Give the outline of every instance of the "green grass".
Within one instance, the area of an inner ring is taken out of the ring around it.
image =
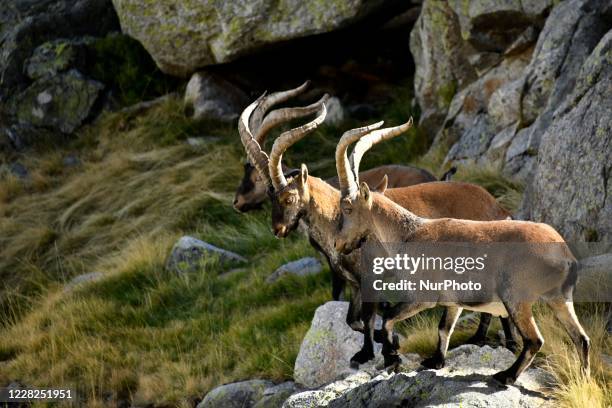
[[[329,271],[305,278],[287,277],[269,286],[264,279],[282,263],[316,253],[299,234],[285,240],[276,240],[269,231],[269,208],[253,214],[238,214],[231,209],[232,195],[241,174],[243,152],[234,126],[193,121],[184,117],[179,99],[172,99],[137,116],[119,113],[103,115],[96,123],[82,130],[80,137],[60,148],[43,143],[21,160],[32,172],[25,181],[9,175],[0,162],[0,278],[5,283],[0,291],[0,385],[16,379],[33,386],[73,386],[89,406],[104,406],[126,398],[139,405],[190,406],[210,388],[224,382],[259,377],[280,381],[291,377],[296,354],[316,307],[330,299]],[[205,263],[199,272],[181,276],[167,272],[163,266],[175,240],[186,233],[246,256],[249,264],[230,272],[214,263]],[[333,151],[342,131],[357,123],[349,121],[339,127],[323,127],[286,154],[290,166],[306,162],[314,175],[326,177],[334,173]],[[592,383],[571,375],[575,360],[550,360],[568,388],[560,388],[559,399],[566,406],[593,406],[574,402],[577,390],[589,390],[594,402],[611,401],[606,386],[609,380],[600,365]],[[438,173],[443,152],[419,157],[423,150],[416,128],[411,135],[399,139],[393,148],[377,147],[363,167],[386,162],[415,162]],[[417,317],[399,327],[406,337],[402,351],[429,354],[435,345],[438,310]],[[501,198],[520,196],[521,189],[491,169],[461,169],[458,178],[480,183]],[[610,353],[609,337],[596,333],[601,311],[582,309],[597,350]],[[65,293],[63,285],[74,276],[95,271],[104,273],[105,279]],[[409,116],[407,97],[402,95],[388,110],[388,125],[395,125]],[[567,339],[554,333],[548,317],[543,328],[545,337],[565,339],[548,343],[544,354],[552,357],[567,347]],[[191,147],[183,140],[203,134],[215,137],[201,147]],[[61,162],[65,154],[76,154],[83,164],[66,169]],[[476,328],[469,328],[452,339],[457,345]]]

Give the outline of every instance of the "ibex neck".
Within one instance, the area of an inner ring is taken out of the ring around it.
[[[419,227],[423,224],[424,220],[413,213],[400,206],[383,195],[377,193],[373,193],[372,218],[374,232],[377,238],[381,242],[400,242],[409,239]]]
[[[325,241],[330,241],[333,247],[333,238],[336,231],[339,213],[339,208],[340,192],[336,189],[324,181],[316,177],[308,176],[308,185],[310,194],[310,198],[304,220],[309,229],[309,233],[322,247]]]

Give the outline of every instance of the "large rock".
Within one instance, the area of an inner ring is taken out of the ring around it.
[[[27,1],[0,0],[0,101],[4,100],[13,93],[15,89],[22,89],[24,85],[28,83],[24,63],[32,54],[35,48],[47,41],[59,38],[67,38],[86,35],[104,35],[110,31],[118,29],[118,21],[110,0],[61,0]]]
[[[449,110],[442,130],[437,134],[435,144],[453,145],[446,157],[446,161],[451,162],[469,159],[476,160],[488,150],[497,132],[515,123],[519,120],[518,108],[514,107],[512,103],[518,104],[520,97],[516,94],[521,87],[520,78],[524,68],[528,65],[531,54],[528,49],[522,53],[505,59],[454,97]]]
[[[105,86],[99,82],[84,78],[78,71],[72,70],[64,74],[43,77],[37,80],[20,94],[16,98],[14,110],[16,117],[20,122],[59,131],[63,133],[71,133],[76,129],[89,117],[101,91]]]
[[[363,334],[354,331],[346,323],[346,317],[348,309],[348,302],[331,301],[317,308],[309,330],[303,340],[294,367],[294,381],[307,387],[316,387],[334,380],[352,371],[350,367],[350,358],[363,346]],[[380,351],[380,345],[376,343],[375,351],[378,355]]]
[[[489,380],[491,375],[510,366],[517,357],[505,348],[494,349],[488,346],[463,345],[449,352],[444,369],[403,372],[392,374],[385,372],[374,373],[360,372],[340,381],[334,382],[319,389],[292,395],[284,404],[283,408],[299,408],[327,406],[340,408],[403,407],[428,407],[433,406],[456,407],[531,407],[554,406],[553,402],[546,399],[543,389],[551,384],[551,377],[541,369],[531,368],[522,374],[515,385],[502,387]]]
[[[477,49],[482,51],[499,52],[505,51],[512,44],[533,24],[537,23],[552,6],[553,0],[534,0],[530,1],[512,0],[475,0],[467,2],[460,0],[451,0],[450,3],[458,16],[461,28],[462,37],[469,42]]]
[[[239,89],[227,81],[220,77],[206,72],[197,72],[191,78],[187,85],[184,100],[185,106],[188,111],[192,111],[194,119],[214,119],[224,121],[232,121],[236,119],[249,102],[247,95]]]
[[[528,180],[533,170],[541,138],[551,123],[553,114],[558,107],[572,91],[581,66],[603,35],[610,29],[609,2],[602,0],[572,0],[562,3],[553,9],[540,36],[532,59],[524,74],[524,84],[520,101],[521,127],[509,146],[504,159],[504,173],[521,180]]]
[[[426,0],[423,5],[421,13],[410,36],[410,49],[415,61],[414,89],[416,97],[421,109],[420,126],[424,128],[432,140],[442,123],[455,93],[462,89],[477,78],[476,72],[469,62],[469,58],[474,52],[469,44],[462,40],[458,18],[447,2]]]
[[[611,27],[611,4],[605,0],[570,0],[557,4],[552,10],[541,32],[537,35],[543,18],[550,10],[552,3],[546,0],[493,2],[483,0],[466,3],[459,1],[449,2],[460,24],[462,37],[476,52],[467,58],[477,72],[477,78],[454,95],[447,110],[443,123],[435,138],[433,148],[451,146],[445,159],[448,164],[467,161],[494,166],[501,169],[505,175],[524,182],[530,180],[535,167],[541,138],[551,124],[555,111],[572,92],[581,66],[601,38]],[[448,59],[441,55],[429,67],[448,66]],[[415,85],[418,99],[427,95]],[[417,29],[435,32],[432,27],[422,26]],[[439,80],[432,89],[442,89]],[[536,38],[535,48],[531,45]]]
[[[113,0],[123,31],[141,42],[154,59],[163,72],[184,77],[205,66],[230,61],[266,45],[330,31],[346,26],[362,18],[378,8],[384,1],[347,0],[334,2],[318,2],[294,0],[279,2],[268,0],[260,0],[248,2],[236,1],[211,2],[197,1],[178,2],[167,0],[155,1],[139,0]]]
[[[38,139],[53,140],[61,132],[70,132],[88,118],[98,96],[100,83],[69,73],[72,68],[83,72],[80,68],[88,62],[77,42],[89,36],[102,36],[119,29],[119,22],[110,0],[58,0],[26,1],[0,0],[0,112],[0,142],[0,150],[19,151]]]
[[[259,401],[263,398],[265,390],[273,386],[272,382],[265,380],[259,380],[255,379],[241,382],[226,384],[215,388],[208,393],[205,397],[197,406],[197,408],[251,408]]]
[[[201,268],[205,262],[216,261],[223,265],[248,262],[245,258],[235,253],[218,247],[190,236],[183,236],[176,242],[166,263],[166,268],[171,271],[178,273],[194,272]]]
[[[526,192],[521,211],[523,217],[548,223],[556,227],[568,241],[598,241],[611,242],[612,235],[612,166],[612,97],[612,31],[608,31],[582,66],[573,92],[552,115],[552,123],[543,134],[532,181]]]

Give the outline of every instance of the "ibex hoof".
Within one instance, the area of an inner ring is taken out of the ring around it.
[[[485,345],[486,343],[486,337],[480,336],[473,336],[466,341],[465,344],[473,344],[481,347]]]
[[[444,358],[442,358],[434,356],[426,359],[421,362],[421,365],[429,369],[440,369],[444,367],[445,366],[445,362]]]
[[[516,380],[515,376],[511,374],[506,371],[502,371],[493,375],[493,379],[499,383],[503,385],[508,385],[513,384]]]
[[[350,362],[351,368],[358,368],[360,364],[363,364],[375,358],[373,351],[367,351],[361,350],[355,354],[351,359]]]
[[[401,359],[398,355],[394,354],[392,355],[385,355],[384,358],[384,363],[385,369],[389,372],[397,370],[397,369],[401,363]]]

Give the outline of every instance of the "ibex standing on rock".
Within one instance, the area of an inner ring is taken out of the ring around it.
[[[507,220],[501,221],[472,221],[456,219],[425,219],[411,211],[408,206],[402,206],[382,194],[372,193],[366,184],[359,185],[358,172],[360,158],[373,144],[397,135],[399,130],[407,125],[376,131],[370,131],[382,124],[378,123],[360,134],[363,143],[354,149],[358,152],[351,165],[346,155],[346,143],[356,138],[347,133],[337,146],[336,164],[342,187],[342,196],[337,203],[341,208],[341,221],[335,235],[335,250],[345,254],[354,253],[366,240],[379,243],[408,242],[514,243],[527,243],[519,263],[509,253],[501,261],[504,267],[489,273],[495,274],[495,286],[492,300],[477,305],[459,302],[401,302],[383,312],[383,354],[386,366],[393,366],[399,363],[398,351],[392,336],[394,324],[438,304],[448,308],[440,325],[438,347],[434,357],[424,360],[423,365],[432,368],[443,367],[449,340],[457,320],[463,308],[487,312],[502,316],[509,316],[523,338],[523,348],[515,363],[509,368],[494,375],[495,379],[503,384],[513,383],[530,364],[544,341],[533,318],[532,304],[541,298],[550,306],[571,337],[579,353],[584,370],[589,373],[589,339],[576,317],[572,300],[573,292],[577,279],[576,260],[561,236],[549,225],[531,222]]]
[[[268,185],[274,187],[268,190],[272,201],[272,220],[274,233],[280,237],[285,237],[302,222],[314,246],[325,254],[332,266],[332,270],[341,272],[342,276],[351,286],[353,294],[346,322],[356,330],[365,331],[364,348],[352,358],[355,363],[362,363],[374,357],[372,340],[374,332],[370,320],[375,314],[375,304],[366,303],[361,311],[360,287],[361,281],[360,261],[358,253],[345,256],[334,250],[334,239],[340,215],[339,201],[340,197],[339,191],[321,179],[309,176],[305,164],[297,174],[286,176],[282,165],[282,155],[284,151],[322,123],[325,115],[325,107],[321,106],[319,116],[313,121],[305,125],[284,133],[275,141],[270,158],[264,153],[248,128],[249,118],[260,102],[256,101],[243,112],[239,127],[243,143],[250,160]],[[507,211],[500,207],[492,196],[480,187],[465,183],[436,182],[389,190],[385,193],[392,199],[424,216],[433,218],[451,216],[476,219],[503,219],[509,216]],[[406,126],[400,130],[404,131],[410,127]],[[511,331],[507,337],[511,339]],[[365,130],[357,129],[358,133]]]

